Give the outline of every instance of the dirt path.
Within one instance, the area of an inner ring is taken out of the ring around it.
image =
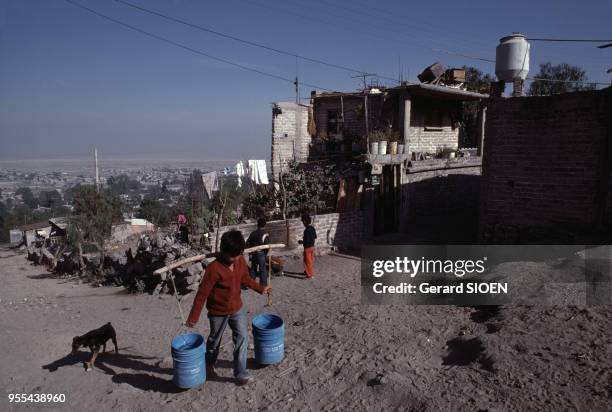
[[[280,365],[258,368],[250,361],[256,381],[248,387],[238,387],[231,382],[231,343],[223,347],[218,370],[222,378],[189,391],[179,391],[173,386],[169,342],[180,326],[174,296],[127,295],[120,288],[94,288],[50,278],[38,267],[29,265],[24,256],[2,251],[0,255],[0,347],[1,393],[0,410],[46,409],[79,411],[95,409],[138,410],[414,410],[611,410],[612,319],[610,307],[568,308],[491,307],[469,308],[442,306],[360,306],[359,260],[330,256],[318,258],[316,279],[309,281],[288,277],[274,279],[274,307],[265,309],[265,298],[249,291],[243,294],[250,316],[265,312],[279,313],[286,323],[286,358]],[[75,357],[69,356],[71,338],[110,321],[116,327],[121,355],[100,355],[95,371],[86,373],[81,365],[87,353]],[[8,404],[7,393],[65,393],[65,404]],[[208,327],[205,317],[196,328],[206,334]],[[188,311],[194,293],[185,297],[184,306]],[[299,269],[299,261],[291,261],[289,269]],[[228,331],[223,342],[231,342]]]

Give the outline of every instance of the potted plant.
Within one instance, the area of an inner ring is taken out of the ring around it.
[[[386,154],[386,142],[384,132],[380,130],[375,130],[369,134],[368,138],[370,143],[370,154],[376,155],[381,154]],[[384,152],[381,143],[384,139]]]
[[[388,149],[388,154],[394,155],[398,153],[398,147],[400,138],[399,133],[395,132],[393,132],[390,128],[387,133],[389,142]]]

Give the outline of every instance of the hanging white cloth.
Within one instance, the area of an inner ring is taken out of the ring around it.
[[[246,172],[245,167],[243,161],[239,161],[236,165],[235,167],[236,173],[238,177],[237,187],[241,187],[242,185],[242,177],[246,176]]]
[[[266,160],[248,160],[248,174],[251,180],[256,184],[269,184],[266,165]]]
[[[203,184],[209,198],[212,198],[213,194],[214,191],[218,191],[218,182],[217,173],[216,171],[214,172],[210,172],[202,175],[202,178]]]

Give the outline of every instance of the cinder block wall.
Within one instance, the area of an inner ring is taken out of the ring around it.
[[[353,212],[334,213],[312,216],[313,220],[313,225],[317,232],[317,237],[315,245],[318,252],[325,253],[331,250],[348,250],[355,249],[360,247],[363,235],[363,219],[361,211],[351,211]],[[269,221],[266,226],[266,230],[269,234],[271,243],[286,243],[286,224],[284,220]],[[289,219],[289,231],[290,243],[293,247],[298,245],[298,240],[302,239],[304,227],[299,218]],[[246,239],[252,231],[256,230],[256,223],[222,226],[219,231],[219,237],[227,231],[235,229],[241,231]],[[213,234],[213,242],[216,235]]]
[[[412,152],[419,152],[436,153],[444,148],[457,149],[459,140],[459,128],[453,128],[451,114],[453,107],[451,104],[438,101],[430,101],[426,99],[420,99],[416,98],[412,100],[411,109],[410,127],[407,134],[407,138],[408,150]],[[426,122],[427,112],[435,109],[440,111],[442,125],[438,128],[426,128]]]
[[[351,96],[345,96],[341,105],[340,97],[333,97],[317,98],[314,105],[314,118],[318,135],[327,134],[332,134],[336,131],[327,131],[328,119],[328,112],[332,110],[342,112],[342,106],[344,109],[344,118],[343,129],[345,134],[361,136],[365,134],[365,120],[363,116],[363,107],[364,101],[363,97]],[[370,99],[370,106],[378,102],[378,98]]]
[[[480,218],[480,236],[483,241],[497,242],[526,242],[536,235],[532,232],[549,233],[597,230],[606,220],[610,222],[612,213],[610,201],[610,161],[612,105],[611,100],[612,92],[609,88],[601,91],[582,92],[542,97],[522,97],[503,99],[491,99],[488,103],[484,152]]]
[[[402,182],[402,193],[405,217],[404,231],[409,231],[411,227],[422,225],[448,224],[472,227],[475,235],[478,222],[478,212],[480,188],[481,157],[468,157],[447,160],[443,159],[437,159],[413,163],[413,167],[409,168]]]
[[[303,105],[299,105],[289,102],[278,102],[273,104],[272,129],[271,168],[273,178],[276,179],[287,163],[295,158],[299,162],[304,162],[308,157],[311,138],[308,132],[309,106]]]

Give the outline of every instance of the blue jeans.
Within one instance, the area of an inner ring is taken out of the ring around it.
[[[250,276],[254,279],[260,278],[259,283],[264,287],[268,285],[268,274],[266,260],[268,254],[264,251],[258,251],[250,254],[251,267]]]
[[[225,329],[228,323],[232,331],[232,339],[234,344],[233,361],[234,377],[239,378],[246,378],[250,374],[246,371],[248,343],[248,334],[246,310],[244,305],[239,311],[233,314],[224,316],[208,315],[211,330],[206,345],[206,365],[211,367],[215,365],[219,352],[222,337]]]

